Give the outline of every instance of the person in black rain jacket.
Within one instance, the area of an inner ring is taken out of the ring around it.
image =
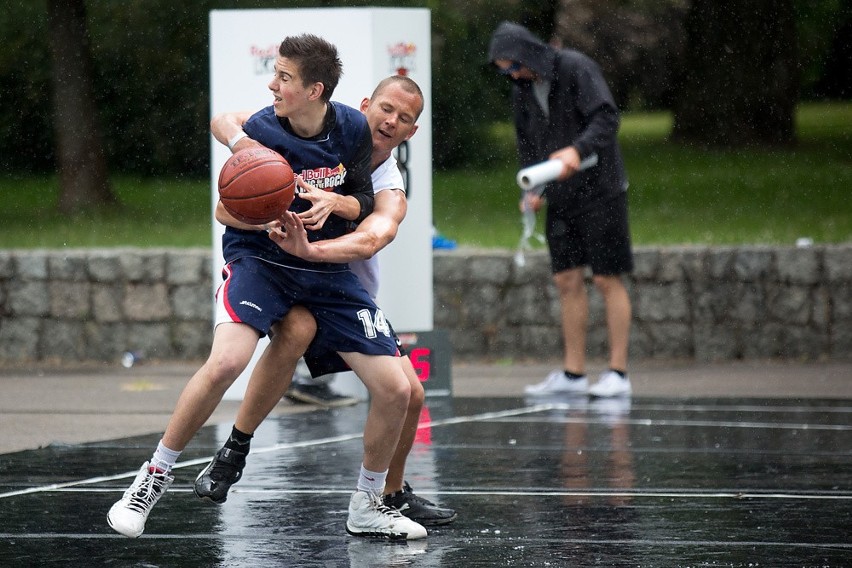
[[[542,383],[525,387],[526,394],[585,393],[598,397],[629,396],[632,388],[627,374],[628,345],[631,316],[631,304],[622,277],[633,270],[633,262],[628,222],[626,172],[617,139],[619,112],[599,66],[586,55],[572,49],[557,49],[539,39],[521,25],[503,21],[493,33],[487,57],[498,71],[512,80],[512,106],[520,165],[524,167],[550,159],[559,159],[564,165],[561,177],[545,187],[543,194],[533,191],[523,195],[521,206],[538,210],[546,200],[547,206],[545,226],[553,277],[560,298],[563,338],[563,369],[551,372]],[[587,265],[591,269],[593,282],[604,298],[609,348],[609,367],[591,388],[586,377],[585,358],[588,315],[588,298],[584,278]],[[596,165],[580,170],[581,161],[597,157]]]

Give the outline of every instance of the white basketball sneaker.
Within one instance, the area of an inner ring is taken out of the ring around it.
[[[630,396],[632,391],[630,380],[626,375],[622,377],[617,373],[613,371],[607,371],[602,373],[597,383],[596,383],[589,388],[589,392],[590,396],[603,398],[607,397],[624,396]]]
[[[578,379],[568,379],[562,370],[555,370],[549,374],[543,382],[533,385],[529,385],[524,388],[524,392],[528,395],[540,396],[554,394],[586,394],[588,391],[588,379],[584,376]]]
[[[108,521],[110,526],[119,533],[128,537],[137,538],[144,532],[146,520],[152,508],[167,490],[174,480],[173,476],[161,471],[150,468],[149,462],[145,462],[131,485],[125,492],[122,498],[112,506],[108,513]]]
[[[347,533],[356,536],[364,536],[383,537],[395,540],[412,540],[426,538],[427,530],[421,525],[404,516],[397,510],[384,504],[381,498],[369,492],[359,490],[352,495],[349,507],[349,514],[346,526]]]

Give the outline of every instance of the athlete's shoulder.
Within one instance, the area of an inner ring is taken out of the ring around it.
[[[338,123],[344,125],[357,126],[361,128],[368,128],[366,118],[361,111],[342,103],[335,101],[330,102],[334,107]]]
[[[358,116],[364,118],[362,112],[346,104],[342,103],[338,101],[331,101],[330,105],[333,105],[338,116]]]
[[[272,106],[268,106],[261,109],[256,112],[249,117],[248,121],[268,120],[272,117],[274,117],[274,110]]]
[[[399,169],[396,158],[391,154],[388,158],[373,171],[371,177],[373,185],[374,193],[378,193],[383,190],[390,189],[400,189],[405,195],[405,190],[403,177]]]

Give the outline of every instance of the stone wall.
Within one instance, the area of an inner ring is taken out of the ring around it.
[[[694,358],[701,361],[772,358],[808,359],[849,359],[852,353],[852,244],[826,247],[699,247],[637,248],[635,270],[627,282],[633,305],[631,358]],[[211,255],[209,249],[83,249],[75,250],[0,250],[0,363],[115,361],[127,350],[158,359],[204,359],[210,347],[212,319]],[[461,249],[434,252],[435,327],[449,330],[456,359],[499,358],[557,358],[561,355],[558,299],[550,279],[548,256],[542,252],[528,254],[524,268],[514,265],[512,251]],[[607,352],[602,300],[595,290],[590,291],[589,356],[602,358]]]
[[[210,349],[212,317],[211,251],[206,249],[92,249],[70,250],[0,251],[0,362],[47,361],[115,361],[126,351],[136,351],[161,359],[204,358]]]
[[[702,361],[769,358],[815,359],[852,357],[852,245],[807,248],[745,247],[738,248],[702,247],[639,248],[635,249],[635,269],[627,283],[633,307],[630,358],[692,358]],[[524,268],[516,266],[509,252],[480,251],[463,254],[435,251],[435,326],[450,329],[455,353],[495,357],[561,357],[561,347],[559,303],[554,286],[550,283],[549,258],[545,253],[528,254]],[[603,302],[596,290],[590,292],[590,319],[587,351],[592,358],[606,356],[606,333]]]

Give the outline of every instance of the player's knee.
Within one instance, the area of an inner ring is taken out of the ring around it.
[[[619,276],[609,275],[593,275],[593,283],[597,289],[601,292],[602,295],[606,295],[621,288],[623,285]]]
[[[583,293],[585,288],[584,273],[582,269],[571,269],[553,274],[553,281],[560,295],[566,296],[579,294]]]
[[[400,374],[393,379],[385,381],[380,390],[382,394],[378,395],[383,399],[383,403],[399,408],[407,408],[410,400],[412,391],[410,383],[404,376]]]
[[[411,396],[412,390],[411,386],[408,380],[402,375],[400,375],[400,380],[395,381],[395,387],[394,391],[395,397],[397,397],[401,400],[405,400],[406,404],[407,404]]]
[[[316,322],[311,313],[306,309],[300,306],[294,306],[284,319],[273,327],[273,337],[283,345],[293,346],[297,346],[303,351],[306,349],[315,336],[317,328]]]
[[[230,386],[248,364],[248,360],[241,353],[227,352],[213,353],[205,364],[207,377],[212,386]]]
[[[425,401],[425,390],[419,380],[415,383],[410,383],[411,388],[408,407],[410,411],[414,411],[419,413],[419,411],[422,407]]]
[[[271,340],[274,347],[280,351],[293,351],[300,355],[306,351],[314,337],[316,328],[308,326],[304,328],[291,326],[283,329],[276,330]]]

